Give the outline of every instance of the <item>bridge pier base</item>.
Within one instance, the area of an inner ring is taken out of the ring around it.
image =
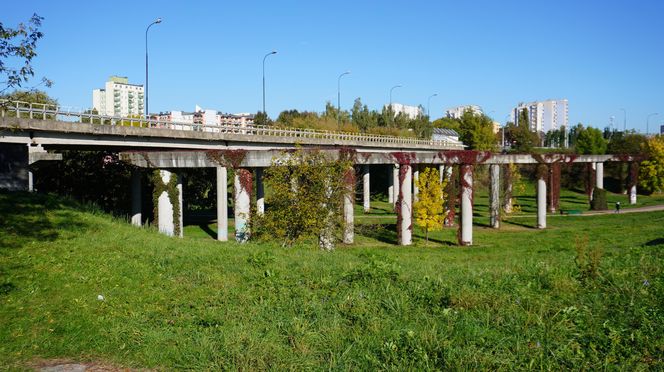
[[[132,225],[141,227],[142,223],[142,204],[141,181],[141,174],[142,172],[138,169],[133,169],[131,172],[131,221]]]
[[[460,218],[461,226],[460,224],[459,244],[463,246],[470,246],[473,242],[473,232],[472,228],[473,216],[473,165],[463,164],[460,167],[461,188],[460,186]]]
[[[228,206],[227,195],[228,191],[227,174],[227,168],[218,166],[216,168],[216,179],[217,201],[217,241],[228,241]]]
[[[183,215],[182,206],[183,202],[182,195],[182,186],[181,177],[175,173],[168,170],[160,169],[159,171],[159,175],[163,184],[168,185],[173,177],[177,178],[175,190],[176,198],[175,202],[177,205],[179,212],[176,216],[174,212],[176,207],[171,199],[168,190],[164,190],[158,197],[158,227],[160,232],[166,235],[182,237],[183,235]]]
[[[252,174],[248,169],[242,168],[237,168],[235,171],[234,182],[235,202],[234,207],[235,229],[235,237],[237,242],[244,243],[249,239],[250,233],[248,223],[250,216],[250,195],[253,184]]]
[[[489,200],[490,212],[490,226],[493,228],[500,228],[500,165],[496,164],[490,164],[490,190],[489,194],[490,202]]]
[[[401,164],[399,168],[399,175],[397,179],[399,194],[396,207],[397,209],[397,226],[398,240],[399,245],[406,246],[412,244],[412,170],[410,165],[406,164]]]
[[[370,170],[369,165],[363,165],[362,169],[363,191],[363,208],[365,213],[370,211]]]

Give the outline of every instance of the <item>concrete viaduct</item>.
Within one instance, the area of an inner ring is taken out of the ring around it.
[[[413,181],[418,175],[419,166],[440,166],[442,175],[445,166],[460,165],[460,245],[472,245],[473,187],[473,166],[486,163],[490,168],[490,226],[499,228],[499,200],[500,166],[506,164],[538,164],[537,199],[537,228],[546,228],[547,192],[546,174],[560,170],[559,164],[580,163],[593,163],[596,173],[596,188],[603,188],[603,163],[609,161],[634,162],[632,157],[608,155],[503,155],[463,150],[463,145],[456,141],[435,141],[410,138],[251,126],[243,127],[164,122],[152,120],[103,116],[52,106],[13,102],[9,104],[0,102],[0,160],[9,166],[0,169],[0,189],[31,189],[30,163],[62,159],[55,151],[66,149],[102,149],[118,152],[120,160],[136,165],[131,181],[132,203],[132,224],[141,225],[140,169],[150,168],[159,169],[163,184],[175,183],[177,192],[176,206],[164,190],[158,198],[157,212],[159,230],[168,235],[182,235],[182,187],[177,168],[216,167],[218,240],[228,241],[227,190],[227,167],[235,168],[234,191],[236,240],[243,241],[246,237],[245,230],[250,211],[250,191],[242,187],[239,175],[249,173],[256,179],[257,213],[263,213],[264,203],[261,171],[296,147],[326,152],[333,159],[351,152],[354,164],[362,168],[362,192],[364,209],[369,210],[369,174],[371,165],[392,165],[392,182],[388,190],[389,200],[395,204],[399,223],[398,227],[399,245],[410,245],[412,241],[412,203],[417,191]],[[353,243],[353,199],[344,197],[344,243]],[[636,203],[636,187],[630,188],[630,202]]]

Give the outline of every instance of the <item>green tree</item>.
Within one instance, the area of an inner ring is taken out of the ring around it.
[[[460,120],[452,118],[446,117],[442,118],[441,118],[434,120],[432,124],[434,128],[439,128],[450,129],[455,131],[459,134],[461,124]]]
[[[604,139],[602,131],[596,128],[589,127],[585,128],[582,125],[576,134],[575,149],[577,154],[591,154],[600,155],[606,153],[607,145],[607,141]]]
[[[496,148],[496,143],[495,136],[493,132],[493,122],[489,117],[483,114],[479,115],[475,114],[472,110],[468,109],[463,114],[460,120],[460,125],[459,130],[460,140],[471,150],[475,150],[494,151]]]
[[[377,113],[370,111],[367,106],[362,104],[361,100],[358,96],[354,102],[352,110],[352,124],[357,127],[360,131],[365,132],[372,128],[376,127],[378,124],[377,117]]]
[[[13,102],[19,102],[32,103],[36,109],[40,109],[44,108],[49,109],[53,109],[58,103],[56,99],[52,98],[45,92],[37,90],[26,91],[22,90],[18,90],[8,94],[0,95],[0,100],[5,100],[6,104],[5,106],[9,107],[13,105]],[[44,115],[33,115],[33,119],[54,119],[54,115],[50,114]],[[16,116],[15,112],[9,111],[5,115],[12,117]],[[21,116],[25,118],[29,117],[29,113],[22,113]],[[4,109],[2,106],[0,110]]]
[[[34,13],[26,25],[21,23],[15,28],[5,27],[1,21],[0,24],[0,94],[10,89],[20,87],[30,79],[34,74],[34,70],[32,65],[32,61],[36,56],[37,42],[43,37],[43,33],[39,31],[43,18]],[[53,82],[43,77],[39,85],[43,84],[50,88]],[[9,65],[11,63],[16,65]]]
[[[320,237],[319,243],[337,240],[343,226],[342,211],[343,198],[347,190],[346,182],[350,169],[352,173],[352,162],[344,160],[333,160],[319,151],[307,151],[299,149],[293,152],[284,153],[282,158],[274,160],[273,166],[265,170],[264,179],[266,189],[271,191],[266,195],[266,210],[263,216],[258,215],[252,218],[252,231],[259,238],[282,240],[284,246],[290,246],[307,238]]]
[[[447,185],[447,179],[441,184],[437,168],[427,167],[420,175],[417,181],[417,185],[419,190],[418,199],[414,205],[415,218],[416,224],[424,229],[427,243],[429,231],[434,231],[442,229],[445,218],[447,214],[443,207],[446,197],[442,194]]]
[[[538,143],[539,138],[536,132],[531,131],[528,113],[526,107],[519,112],[517,124],[509,123],[506,129],[506,141],[509,141],[513,152],[524,153],[530,153]]]
[[[660,192],[664,191],[664,136],[658,135],[648,139],[644,146],[645,154],[648,158],[642,162],[640,167],[639,184],[647,193]]]
[[[258,111],[254,116],[254,124],[259,125],[272,125],[273,123],[272,121],[266,113],[261,111]]]

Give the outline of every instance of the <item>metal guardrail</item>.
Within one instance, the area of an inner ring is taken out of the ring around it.
[[[174,122],[175,121],[153,119],[142,116],[136,117],[122,117],[96,114],[90,111],[72,107],[16,101],[0,100],[0,116],[5,117],[8,113],[13,116],[32,119],[55,120],[75,123],[89,123],[101,125],[170,129],[226,134],[259,135],[277,137],[293,137],[294,143],[298,139],[325,139],[343,141],[365,142],[373,144],[406,145],[425,145],[433,148],[456,149],[464,149],[463,143],[451,139],[445,140],[432,140],[404,137],[341,132],[311,129],[287,128],[281,128],[272,126],[250,125],[245,126],[235,125],[215,125],[200,123]]]

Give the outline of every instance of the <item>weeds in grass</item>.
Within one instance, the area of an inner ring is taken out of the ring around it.
[[[600,276],[600,266],[602,255],[602,253],[597,246],[589,247],[589,239],[587,235],[575,238],[575,244],[576,254],[575,261],[578,271],[578,278],[582,283],[586,284],[595,280]]]

